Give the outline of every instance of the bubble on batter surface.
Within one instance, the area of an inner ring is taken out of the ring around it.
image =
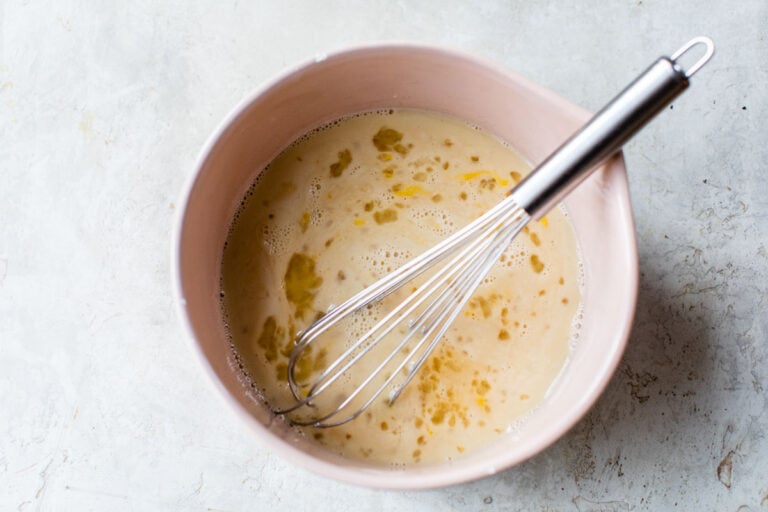
[[[584,322],[584,312],[583,303],[580,302],[574,315],[571,322],[571,326],[569,340],[568,344],[569,348],[569,353],[571,353],[575,350],[579,340]]]
[[[452,215],[445,210],[440,208],[428,207],[413,207],[407,213],[408,217],[415,223],[422,227],[426,227],[431,231],[441,237],[445,237],[456,231],[455,223]]]
[[[277,256],[286,254],[296,233],[299,224],[293,223],[277,225],[264,224],[262,229],[263,239],[263,244],[270,255]]]

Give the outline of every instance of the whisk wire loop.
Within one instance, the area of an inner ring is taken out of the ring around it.
[[[515,235],[527,223],[527,214],[518,207],[512,198],[508,198],[444,242],[442,252],[430,251],[413,260],[410,268],[400,272],[405,278],[394,273],[378,281],[338,307],[334,308],[307,331],[312,335],[300,337],[289,361],[289,384],[297,402],[292,407],[275,412],[279,414],[287,414],[303,407],[312,407],[317,398],[387,337],[400,323],[392,320],[398,318],[410,318],[427,300],[432,299],[428,306],[409,321],[403,337],[374,370],[334,407],[328,412],[308,420],[292,418],[293,424],[320,427],[336,426],[355,419],[383,393],[410,363],[405,379],[390,391],[388,401],[393,404],[429,356],[493,264]],[[302,393],[301,386],[295,379],[295,367],[304,349],[314,342],[335,323],[334,316],[341,314],[345,316],[383,298],[409,283],[424,271],[418,262],[427,260],[430,267],[451,254],[455,255],[423,284],[389,312],[323,370],[306,392]],[[381,374],[417,334],[420,338],[385,379],[354,412],[338,421],[327,421],[346,409]],[[474,238],[463,237],[463,230],[482,229],[482,235],[474,234]],[[391,286],[390,279],[399,279],[398,286]],[[327,318],[326,325],[321,324]]]

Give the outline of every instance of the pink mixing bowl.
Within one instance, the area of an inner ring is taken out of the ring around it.
[[[614,157],[564,201],[582,254],[584,276],[583,313],[579,335],[566,366],[544,400],[520,428],[485,447],[448,463],[392,469],[340,457],[313,443],[278,421],[242,379],[229,343],[220,308],[219,283],[223,244],[240,200],[259,172],[283,149],[301,135],[322,124],[355,112],[394,107],[415,108],[446,113],[481,127],[507,141],[533,164],[541,161],[590,117],[589,113],[521,77],[475,57],[439,48],[401,44],[360,47],[319,58],[290,70],[255,91],[228,116],[205,145],[193,175],[183,192],[173,243],[173,286],[182,322],[206,370],[224,396],[267,447],[318,474],[369,487],[406,489],[439,487],[481,478],[527,460],[556,441],[589,410],[609,381],[625,348],[634,314],[638,283],[637,253],[624,164],[621,156]]]

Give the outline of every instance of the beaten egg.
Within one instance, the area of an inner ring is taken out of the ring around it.
[[[489,133],[442,114],[409,110],[368,112],[339,120],[309,133],[287,148],[262,172],[243,198],[226,240],[221,269],[222,305],[234,349],[245,373],[273,408],[283,407],[293,400],[287,381],[287,365],[296,335],[329,309],[448,236],[498,203],[531,169],[513,149]],[[580,301],[579,252],[566,212],[557,208],[540,221],[529,224],[508,247],[409,386],[392,406],[383,400],[375,402],[362,416],[346,424],[328,429],[300,427],[307,437],[346,457],[395,466],[443,462],[485,445],[514,428],[543,398],[566,363]],[[331,361],[330,353],[318,347],[300,359],[295,374],[298,381],[309,381]],[[336,341],[342,348],[358,338],[385,313],[378,306],[353,321]]]

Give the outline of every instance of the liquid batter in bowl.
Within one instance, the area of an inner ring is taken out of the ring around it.
[[[267,402],[278,408],[293,400],[287,382],[287,363],[296,333],[309,325],[317,316],[447,236],[496,204],[530,169],[510,147],[489,134],[444,115],[408,110],[364,113],[334,122],[305,136],[281,153],[259,176],[243,200],[227,237],[222,266],[222,305],[238,360]],[[566,362],[575,331],[580,300],[578,251],[571,226],[564,212],[556,209],[540,221],[529,225],[503,255],[416,378],[392,407],[378,401],[361,417],[345,425],[329,429],[303,428],[306,436],[347,457],[394,466],[444,462],[488,443],[516,426],[541,401]],[[306,380],[329,362],[324,350],[317,350],[301,361],[296,377]],[[353,341],[377,320],[378,310],[349,328],[346,341]]]

